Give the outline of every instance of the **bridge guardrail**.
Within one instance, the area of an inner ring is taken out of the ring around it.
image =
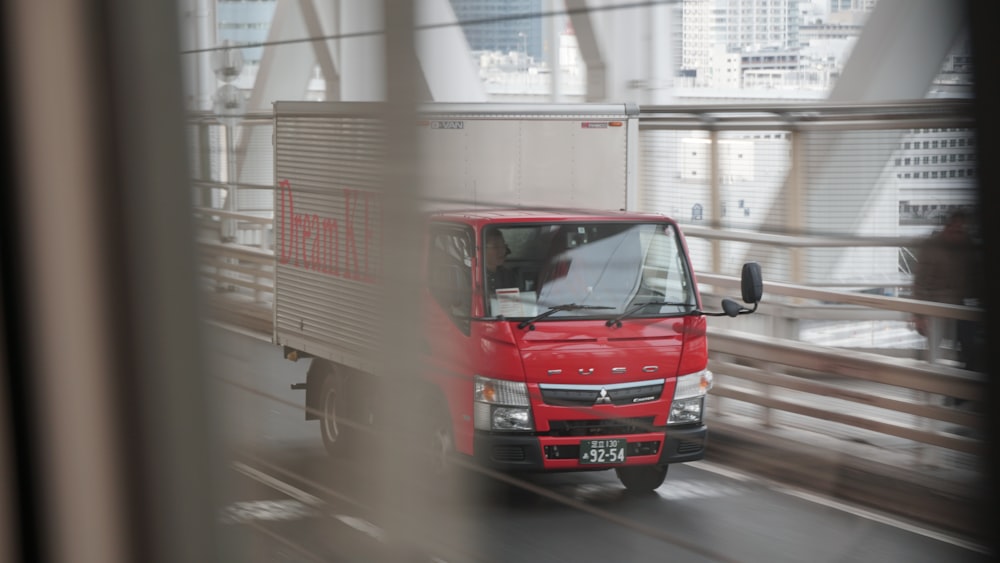
[[[975,526],[969,519],[981,473],[978,466],[986,444],[982,435],[983,413],[978,409],[986,391],[986,375],[959,369],[939,326],[945,319],[980,320],[983,312],[977,308],[924,302],[901,297],[846,291],[833,284],[823,287],[771,277],[764,285],[765,299],[754,317],[741,317],[737,325],[722,317],[710,323],[710,366],[717,378],[708,403],[715,454],[738,463],[757,464],[766,474],[813,488],[822,480],[831,492],[883,509],[916,516],[959,531]],[[256,209],[223,208],[219,193],[267,191],[269,186],[251,183],[231,184],[200,179],[191,183],[196,193],[200,256],[209,318],[271,338],[274,269],[269,214]],[[769,106],[764,114],[733,118],[730,124],[738,130],[767,128],[808,129],[882,128],[963,126],[962,107],[916,104],[880,121],[877,107],[842,118],[805,111],[777,113]],[[793,257],[808,249],[869,248],[912,249],[917,237],[853,237],[772,233],[725,228],[709,225],[682,223],[686,238],[706,245],[727,244],[777,248]],[[902,351],[856,346],[840,347],[802,341],[795,326],[811,320],[888,323],[902,331],[913,314],[936,318],[926,341],[909,330],[914,346]],[[710,268],[699,267],[698,281],[709,305],[715,295],[739,294],[739,279],[718,273],[725,265],[715,258]],[[649,119],[647,128],[721,129],[727,125],[713,116],[725,108],[702,108],[686,118]],[[886,282],[893,293],[906,295],[906,277]],[[875,476],[870,482],[885,483],[881,488],[856,482],[859,475]],[[920,484],[902,494],[890,495],[903,482]],[[914,495],[928,497],[924,506],[915,506]],[[233,227],[247,236],[224,237]],[[946,498],[949,509],[931,502]],[[218,127],[203,118],[198,126]],[[253,127],[267,127],[263,120],[255,120]],[[807,460],[799,455],[807,450],[813,453]]]

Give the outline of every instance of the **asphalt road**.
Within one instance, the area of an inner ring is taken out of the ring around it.
[[[292,383],[303,381],[307,363],[285,361],[277,347],[254,338],[212,328],[209,365],[218,419],[217,433],[222,467],[217,503],[220,561],[263,562],[332,561],[553,562],[737,561],[742,562],[955,562],[992,560],[981,548],[959,538],[758,479],[739,470],[701,462],[671,467],[666,481],[653,495],[628,495],[611,471],[500,478],[464,469],[449,483],[431,482],[407,472],[405,460],[389,456],[393,471],[365,456],[327,457],[320,442],[317,422],[305,422],[301,408],[304,392],[289,389]]]

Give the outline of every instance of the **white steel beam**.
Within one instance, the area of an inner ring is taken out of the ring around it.
[[[588,8],[587,0],[566,0],[566,4],[577,41],[581,56],[586,66],[587,78],[586,95],[585,100],[589,102],[606,100],[607,94],[607,67],[603,52],[599,43],[592,15]]]
[[[340,3],[338,32],[341,57],[341,101],[381,101],[386,99],[385,69],[386,65],[383,6],[383,2],[378,0],[348,0]]]
[[[673,43],[670,39],[674,29],[678,10],[675,2],[663,1],[609,0],[565,0],[587,74],[586,101],[633,102],[643,104],[663,104],[672,101],[672,78],[676,69]]]
[[[829,97],[830,102],[863,102],[920,99],[925,97],[935,77],[940,73],[943,62],[966,23],[965,3],[952,0],[880,0],[864,26],[863,31]]]
[[[182,58],[182,71],[184,75],[184,93],[186,109],[196,111],[209,111],[212,107],[212,96],[217,87],[217,81],[211,63],[211,54],[206,50],[216,46],[216,21],[214,0],[179,0],[180,24],[179,28],[182,51],[198,51],[197,54],[190,54]]]
[[[420,0],[415,6],[417,53],[424,80],[432,100],[442,102],[485,102],[487,97],[473,60],[469,45],[462,29],[459,25],[449,0]]]
[[[336,89],[331,90],[330,83],[336,84],[338,77],[332,41],[281,42],[327,36],[335,23],[332,4],[322,2],[317,5],[311,0],[277,0],[257,76],[247,104],[248,111],[269,111],[271,102],[275,100],[304,100],[314,68],[319,65],[327,82],[327,95],[336,94]]]
[[[327,83],[326,100],[377,101],[386,99],[384,76],[385,64],[384,5],[378,1],[315,2],[311,0],[278,0],[258,78],[248,106],[250,110],[263,109],[274,99],[292,100],[303,99],[313,69],[318,64]],[[468,44],[448,0],[423,0],[416,3],[418,58],[423,76],[423,94],[436,101],[486,101],[486,96],[475,70]],[[305,43],[281,43],[285,41],[307,37],[334,37],[330,40]]]
[[[925,99],[946,57],[967,22],[963,3],[950,0],[880,0],[866,23],[841,75],[829,95],[829,101],[842,103]],[[805,187],[790,174],[783,187],[787,200],[798,202],[786,210],[787,216],[781,217],[781,211],[769,210],[763,224],[780,224],[781,218],[793,233],[809,228],[845,235],[870,232],[874,229],[885,235],[896,235],[898,193],[885,193],[898,188],[892,182],[879,182],[884,170],[858,165],[857,138],[844,134],[842,139],[826,138],[823,162],[813,162],[808,170],[799,169],[803,161],[797,161],[791,170],[815,178],[834,177],[839,170],[852,170],[852,184],[873,186],[868,196],[852,202],[854,213],[843,213],[837,218],[817,212],[832,200],[845,204],[843,193],[834,193],[833,185],[821,184]],[[865,157],[871,161],[880,159],[889,164],[892,152],[891,142],[868,147]],[[809,140],[807,135],[797,134],[794,154],[801,154]],[[804,271],[791,271],[791,280],[805,280]],[[836,268],[841,256],[830,256],[830,269]],[[889,218],[874,219],[878,213],[893,215]],[[816,214],[822,215],[822,224],[817,224]]]

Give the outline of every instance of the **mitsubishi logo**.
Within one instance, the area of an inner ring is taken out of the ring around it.
[[[608,394],[605,388],[602,387],[596,400],[595,399],[595,404],[612,404],[612,399]]]

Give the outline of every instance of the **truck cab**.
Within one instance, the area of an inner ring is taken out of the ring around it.
[[[429,216],[426,243],[425,375],[446,397],[453,448],[483,465],[503,471],[569,471],[614,469],[627,489],[653,490],[663,482],[669,464],[703,458],[707,433],[704,417],[704,398],[711,386],[705,316],[684,239],[675,221],[660,215],[628,213],[549,212],[512,209],[506,210],[452,211]],[[759,269],[743,282],[758,290],[745,295],[745,300],[759,301]],[[729,303],[730,314],[751,311]]]

